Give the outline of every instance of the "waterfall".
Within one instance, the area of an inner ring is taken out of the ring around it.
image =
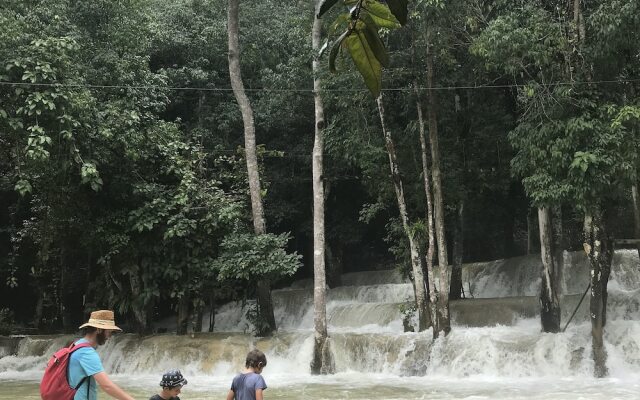
[[[355,373],[374,381],[380,376],[385,380],[406,379],[399,382],[414,382],[412,378],[465,381],[474,380],[478,382],[516,380],[526,386],[527,379],[590,379],[592,372],[590,324],[588,317],[588,299],[582,304],[575,321],[564,334],[548,334],[540,332],[538,293],[540,264],[534,255],[512,259],[464,265],[463,279],[473,298],[452,302],[451,307],[454,328],[449,336],[432,341],[431,332],[403,333],[401,305],[412,299],[412,285],[394,271],[373,271],[347,274],[344,286],[327,290],[327,311],[331,346],[337,369],[336,382]],[[287,288],[272,291],[279,332],[272,338],[257,338],[247,333],[252,328],[245,315],[247,304],[230,303],[220,308],[216,316],[216,332],[178,337],[170,333],[144,337],[128,334],[118,334],[99,349],[106,369],[116,377],[136,376],[142,382],[153,385],[164,370],[179,367],[186,376],[199,377],[193,380],[195,387],[225,389],[228,379],[243,366],[245,354],[256,346],[268,355],[267,380],[283,380],[292,385],[316,382],[309,372],[313,343],[312,291],[308,281],[300,281]],[[640,270],[636,251],[618,251],[615,255],[609,290],[608,321],[604,334],[609,368],[613,378],[637,380],[640,376]],[[72,340],[72,336],[35,336],[0,341],[0,380],[38,380],[51,353]],[[579,253],[565,253],[563,257],[561,305],[563,324],[574,309],[588,280],[587,259]]]

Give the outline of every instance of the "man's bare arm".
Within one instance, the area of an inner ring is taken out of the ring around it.
[[[119,400],[136,400],[128,394],[112,381],[105,372],[101,372],[94,375],[93,376],[100,387],[100,388],[110,396]]]

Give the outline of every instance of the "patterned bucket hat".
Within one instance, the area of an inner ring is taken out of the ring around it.
[[[172,388],[180,386],[183,386],[187,384],[187,380],[183,376],[179,370],[170,370],[164,374],[160,383],[160,386],[164,388]]]

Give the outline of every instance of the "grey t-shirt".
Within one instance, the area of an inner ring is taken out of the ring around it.
[[[152,396],[149,400],[164,400],[160,395],[156,394],[157,395]],[[180,400],[180,398],[176,396],[177,397],[173,397],[169,400]]]
[[[242,374],[238,374],[232,381],[231,389],[234,393],[234,400],[256,400],[255,393],[257,389],[265,390],[267,387],[266,383],[262,376],[253,372]]]

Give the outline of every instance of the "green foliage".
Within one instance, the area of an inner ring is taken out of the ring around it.
[[[225,238],[221,245],[221,254],[215,262],[215,267],[219,274],[219,279],[229,279],[248,280],[267,279],[274,280],[283,276],[292,276],[300,266],[301,255],[286,253],[285,247],[290,239],[289,234],[282,234],[278,235],[272,234],[255,235],[251,234],[236,234]]]
[[[378,30],[382,28],[392,29],[398,28],[407,22],[407,0],[395,0],[384,2],[380,2],[376,0],[343,0],[344,5],[351,8],[348,14],[342,14],[335,20],[332,30],[336,31],[339,27],[345,25],[343,33],[333,42],[329,57],[329,68],[331,72],[336,72],[335,61],[340,52],[340,48],[344,48],[350,55],[352,59],[370,92],[377,98],[381,90],[382,74],[382,66],[389,67],[389,55],[380,37]],[[320,5],[317,17],[319,18],[338,2],[334,0],[324,0]]]

